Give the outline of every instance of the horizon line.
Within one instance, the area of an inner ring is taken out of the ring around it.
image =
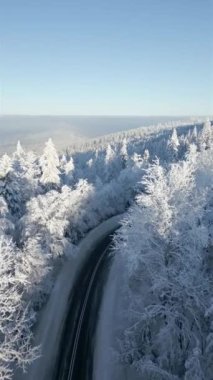
[[[0,117],[148,117],[190,117],[188,118],[197,117],[204,117],[213,116],[213,114],[170,114],[172,115],[166,114],[116,114],[45,114],[26,114],[22,113],[24,114],[0,114]]]

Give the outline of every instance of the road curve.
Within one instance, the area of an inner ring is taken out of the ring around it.
[[[42,309],[39,314],[39,318],[34,330],[34,338],[33,342],[35,346],[41,346],[41,356],[30,365],[25,373],[18,369],[16,371],[14,375],[14,380],[51,380],[55,379],[56,373],[56,367],[55,363],[58,363],[59,347],[63,331],[64,321],[67,317],[70,301],[70,295],[74,295],[73,288],[79,273],[83,270],[88,259],[89,261],[96,248],[108,235],[112,234],[120,227],[124,214],[120,214],[112,217],[101,223],[87,234],[78,245],[77,253],[74,258],[72,255],[64,260],[62,267],[59,272],[47,303]]]
[[[95,336],[101,302],[103,293],[103,289],[107,278],[112,257],[110,254],[110,246],[112,237],[109,235],[100,242],[93,251],[78,275],[75,283],[69,298],[69,303],[68,312],[65,320],[59,349],[59,353],[54,372],[54,380],[91,380],[93,376],[93,357],[95,340]]]

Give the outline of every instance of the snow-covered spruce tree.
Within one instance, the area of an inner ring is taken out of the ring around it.
[[[140,178],[142,177],[145,171],[149,165],[150,156],[149,151],[148,149],[145,149],[143,154],[143,158],[140,154],[134,153],[132,157],[131,156],[131,162],[133,170],[135,174],[135,183],[134,188],[137,189],[137,193],[139,188],[142,190],[144,186],[141,183],[137,182],[139,172],[140,174]]]
[[[22,287],[23,295],[26,301],[31,300],[31,304],[34,311],[39,310],[44,303],[47,297],[50,293],[52,286],[52,279],[51,275],[52,263],[50,259],[50,255],[45,251],[42,246],[38,236],[34,236],[28,238],[24,243],[22,248],[17,256],[17,264],[16,273],[19,279],[20,284],[19,289]]]
[[[108,182],[116,177],[121,169],[121,166],[115,151],[114,150],[110,144],[108,144],[106,151],[106,153],[104,163],[104,170],[105,178],[106,182]]]
[[[40,191],[38,187],[38,180],[41,174],[38,160],[36,156],[33,151],[26,152],[22,149],[20,142],[18,142],[16,151],[13,156],[13,170],[18,178],[21,195],[22,201],[25,204],[29,199]]]
[[[41,250],[47,254],[52,256],[53,258],[63,253],[64,230],[68,223],[67,219],[65,219],[64,214],[62,209],[61,194],[55,190],[51,190],[46,193],[33,198],[28,202],[26,212],[24,216],[20,222],[21,226],[21,240],[22,244],[29,239],[37,238],[37,243],[41,245]]]
[[[11,237],[14,233],[14,228],[13,219],[10,213],[9,212],[8,206],[3,196],[0,196],[0,234],[3,233],[7,235],[11,235]]]
[[[18,218],[24,213],[27,200],[29,200],[31,196],[35,195],[38,190],[38,177],[40,173],[35,155],[31,152],[25,153],[19,141],[16,150],[11,160],[7,155],[4,155],[0,161],[0,168],[1,173],[0,186],[0,192],[5,198],[7,202],[9,208],[12,214],[16,218]]]
[[[10,238],[2,233],[0,233],[0,378],[3,380],[12,380],[14,364],[25,369],[27,365],[33,361],[38,355],[38,348],[31,348],[31,337],[32,339],[31,327],[34,317],[29,305],[23,301],[23,294],[20,288],[20,283],[19,278],[16,273],[16,258],[17,250],[14,244]]]
[[[169,160],[171,162],[176,161],[178,156],[178,150],[180,143],[178,138],[176,129],[173,129],[172,135],[171,136],[168,140],[167,146],[168,150]]]
[[[144,161],[141,155],[136,153],[134,153],[131,157],[131,165],[134,167],[138,167],[138,168],[142,167]]]
[[[69,186],[72,185],[73,181],[73,173],[75,168],[74,163],[74,159],[73,161],[72,155],[68,160],[67,157],[64,155],[63,155],[61,160],[60,165],[62,173],[63,182],[64,184]]]
[[[202,129],[198,137],[198,145],[200,150],[202,150],[209,149],[211,146],[213,142],[213,128],[210,121],[208,119],[204,124]]]
[[[14,160],[11,160],[6,154],[1,158],[0,165],[0,170],[1,174],[0,183],[0,195],[4,196],[7,202],[9,208],[11,212],[14,216],[19,216],[21,212],[21,202],[22,204],[21,196],[19,178],[19,171],[21,171],[20,165],[15,165],[15,168],[14,165]]]
[[[145,149],[143,156],[143,160],[146,162],[148,162],[150,157],[150,154],[148,149]]]
[[[39,193],[40,193],[41,189],[39,187],[39,179],[41,175],[41,170],[39,165],[39,161],[36,155],[32,151],[28,151],[26,155],[25,160],[25,170],[24,177],[26,181],[26,187],[25,192],[27,192],[27,196],[26,198],[27,200]]]
[[[40,180],[41,184],[46,188],[49,190],[50,189],[57,188],[57,187],[60,183],[59,171],[58,166],[59,168],[59,160],[57,152],[51,138],[46,142],[45,147],[42,155],[40,158],[40,163],[42,174]]]
[[[120,154],[122,163],[122,167],[123,169],[127,167],[129,162],[129,159],[127,145],[127,140],[125,137],[124,139],[121,146],[120,150]]]
[[[14,157],[18,158],[19,159],[24,157],[25,156],[25,152],[20,142],[20,140],[18,140],[15,153],[14,152]]]
[[[11,169],[11,158],[6,154],[5,154],[1,157],[0,162],[0,180],[4,179]]]
[[[193,143],[197,143],[198,134],[196,125],[195,125],[191,134],[191,141],[189,142]]]
[[[61,197],[64,207],[64,211],[67,220],[69,220],[68,228],[66,228],[66,236],[70,239],[72,243],[77,243],[79,240],[86,232],[97,224],[97,220],[94,218],[94,214],[91,212],[93,207],[95,208],[95,191],[94,186],[84,179],[80,179],[75,186],[71,192],[65,185],[62,189]]]
[[[186,161],[172,165],[168,173],[160,166],[158,161],[148,169],[144,181],[146,188],[146,193],[140,195],[137,199],[137,204],[132,208],[117,237],[117,248],[125,261],[129,272],[129,294],[130,326],[125,332],[121,352],[121,358],[135,366],[145,379],[164,379],[183,378],[187,379],[193,374],[202,378],[209,379],[206,369],[204,352],[206,331],[209,325],[204,316],[210,290],[209,278],[204,274],[204,267],[203,252],[208,244],[208,228],[201,224],[202,216],[205,212],[206,196],[205,191],[197,192],[195,184],[196,158],[196,153],[193,149]]]

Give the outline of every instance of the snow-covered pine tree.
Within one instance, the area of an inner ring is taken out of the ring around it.
[[[17,276],[16,269],[17,262],[16,261],[17,249],[11,239],[2,233],[0,233],[0,378],[3,380],[11,380],[13,377],[14,364],[25,369],[27,365],[31,363],[38,355],[38,348],[31,348],[31,342],[32,336],[31,327],[34,316],[29,306],[25,302],[23,298],[23,292],[21,291],[19,277]]]
[[[42,155],[40,158],[40,162],[42,174],[40,180],[41,184],[48,189],[54,188],[56,187],[60,184],[59,169],[58,171],[59,164],[59,160],[57,152],[51,138],[46,142],[45,147]]]
[[[133,167],[141,168],[143,164],[143,162],[144,162],[142,157],[139,153],[138,155],[136,152],[132,155],[131,159]]]
[[[19,172],[14,170],[13,166],[11,166],[10,169],[3,171],[6,175],[0,179],[0,195],[1,195],[5,198],[11,213],[15,218],[18,218],[21,214],[23,210],[22,209],[22,199],[20,185],[20,181]],[[22,187],[22,190],[24,190],[24,187]]]
[[[19,279],[20,285],[19,287],[20,289],[22,284],[22,289],[25,295],[25,299],[31,300],[33,310],[39,310],[43,303],[46,297],[50,293],[52,285],[53,280],[49,270],[53,267],[48,252],[44,250],[40,241],[39,242],[39,237],[35,236],[29,237],[27,239],[24,243],[22,249],[19,253],[17,260],[17,264],[16,273]]]
[[[202,150],[209,149],[211,146],[213,142],[213,128],[211,124],[210,120],[207,120],[203,125],[203,127],[199,135],[198,140],[198,145],[200,150]]]
[[[11,158],[6,154],[5,154],[1,157],[0,162],[0,180],[4,180],[6,176],[9,172],[11,169]]]
[[[196,125],[195,125],[191,134],[191,142],[193,143],[197,143],[198,134]]]
[[[147,149],[145,149],[143,156],[143,160],[147,163],[149,161],[150,155],[149,150]]]
[[[75,167],[74,165],[74,161],[72,157],[71,156],[64,166],[65,180],[65,184],[70,185],[72,184],[73,180],[73,175]]]
[[[125,138],[124,137],[120,151],[121,158],[122,162],[122,168],[126,168],[128,165],[129,158],[128,154],[127,143],[127,139]]]
[[[61,173],[62,183],[66,185],[71,185],[73,182],[73,173],[75,168],[74,163],[72,156],[68,157],[68,155],[63,154],[60,160],[60,169]]]
[[[121,163],[118,158],[115,151],[114,150],[110,144],[108,144],[104,161],[104,165],[105,181],[108,182],[116,177],[116,175],[118,175],[122,167]]]
[[[16,152],[13,154],[17,157],[20,158],[25,156],[25,152],[20,142],[20,141],[19,139],[17,143]]]
[[[7,202],[9,208],[12,214],[15,218],[19,218],[24,212],[26,203],[31,197],[35,195],[38,190],[38,178],[40,173],[38,163],[36,157],[33,152],[25,153],[21,145],[19,141],[16,150],[11,159],[5,154],[0,161],[0,170],[1,174],[0,185],[0,192],[5,198]]]
[[[12,217],[9,212],[7,203],[6,202],[3,196],[0,196],[0,233],[3,233],[7,235],[13,235],[14,231],[14,225],[12,221]]]
[[[170,161],[172,162],[177,160],[179,145],[180,145],[179,140],[178,138],[176,129],[174,127],[171,137],[168,139],[167,146],[169,158],[169,162]]]

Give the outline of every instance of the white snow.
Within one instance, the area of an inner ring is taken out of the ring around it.
[[[120,364],[117,358],[116,349],[116,340],[118,336],[118,331],[124,330],[126,326],[126,315],[125,315],[119,311],[124,310],[124,306],[120,304],[123,302],[123,297],[121,297],[123,287],[125,279],[125,271],[126,269],[122,262],[121,257],[117,255],[114,257],[112,266],[108,278],[106,286],[104,291],[102,304],[100,312],[100,317],[97,330],[96,339],[94,359],[94,380],[139,380],[140,378],[134,368]]]
[[[33,363],[25,375],[15,376],[16,380],[44,380],[51,379],[57,354],[57,351],[63,326],[63,321],[66,314],[67,301],[74,281],[76,271],[80,269],[84,263],[85,260],[99,242],[112,232],[118,227],[123,215],[119,215],[113,217],[102,223],[94,229],[83,239],[79,245],[77,254],[75,259],[72,258],[66,261],[58,277],[48,302],[42,312],[40,321],[37,330],[35,338],[35,344],[41,345],[41,357]]]

